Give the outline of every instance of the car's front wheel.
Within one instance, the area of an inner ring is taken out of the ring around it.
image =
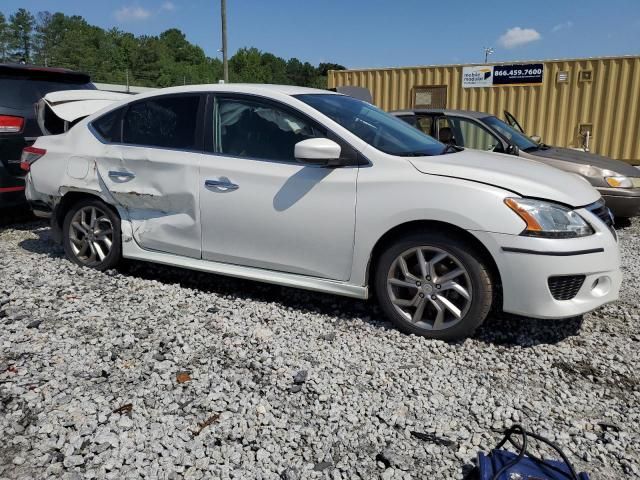
[[[408,236],[390,245],[376,263],[375,289],[379,304],[396,326],[404,332],[445,340],[453,340],[470,336],[485,319],[491,307],[494,288],[487,262],[472,245],[458,238],[438,233],[421,233]]]
[[[121,244],[120,221],[116,213],[99,199],[85,199],[78,202],[66,213],[63,225],[63,244],[66,255],[77,264],[101,270],[105,270],[115,267],[121,256]]]

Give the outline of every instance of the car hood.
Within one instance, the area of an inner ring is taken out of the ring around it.
[[[491,185],[511,191],[523,196],[551,200],[575,207],[588,205],[598,200],[600,195],[585,179],[575,174],[565,172],[536,161],[496,153],[468,150],[456,153],[427,157],[415,157],[409,159],[416,169],[423,173],[458,178]]]
[[[624,162],[588,152],[578,150],[574,150],[566,148],[552,147],[528,152],[530,155],[565,161],[581,165],[592,166],[600,169],[607,170],[623,175],[634,177],[639,176],[638,169],[631,165]]]

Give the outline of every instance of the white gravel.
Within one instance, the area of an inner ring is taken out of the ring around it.
[[[640,220],[621,230],[625,279],[621,301],[577,320],[547,322],[521,319],[491,319],[473,340],[452,344],[403,335],[391,328],[374,306],[357,301],[134,262],[106,274],[79,268],[63,258],[61,249],[52,243],[45,223],[0,226],[0,478],[101,478],[372,479],[460,478],[477,451],[495,445],[503,428],[516,421],[562,444],[579,466],[599,479],[640,478],[640,385],[638,372],[640,345]]]

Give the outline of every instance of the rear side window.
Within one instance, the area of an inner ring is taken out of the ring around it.
[[[196,133],[200,100],[200,95],[179,95],[153,98],[131,104],[124,116],[122,134],[122,141],[127,144],[165,148],[172,148],[189,150],[197,148],[198,143],[196,137]]]
[[[27,109],[37,102],[48,93],[56,91],[68,90],[95,89],[94,85],[90,83],[80,83],[62,82],[12,77],[4,77],[0,76],[0,107],[16,109]]]
[[[99,135],[103,141],[110,142],[121,142],[121,121],[120,123],[123,108],[119,108],[104,115],[92,122],[92,126]]]

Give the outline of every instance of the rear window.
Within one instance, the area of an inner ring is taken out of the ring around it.
[[[92,83],[76,83],[56,81],[38,80],[28,79],[16,77],[4,77],[0,76],[0,107],[15,109],[26,109],[36,103],[48,93],[56,91],[67,90],[96,89]]]
[[[121,142],[121,116],[124,108],[119,108],[104,115],[92,122],[92,126],[99,135],[103,141],[110,142]]]
[[[200,95],[194,95],[181,95],[161,97],[157,97],[131,104],[124,118],[123,127],[123,142],[127,144],[165,148],[188,149],[197,149],[196,132]]]

